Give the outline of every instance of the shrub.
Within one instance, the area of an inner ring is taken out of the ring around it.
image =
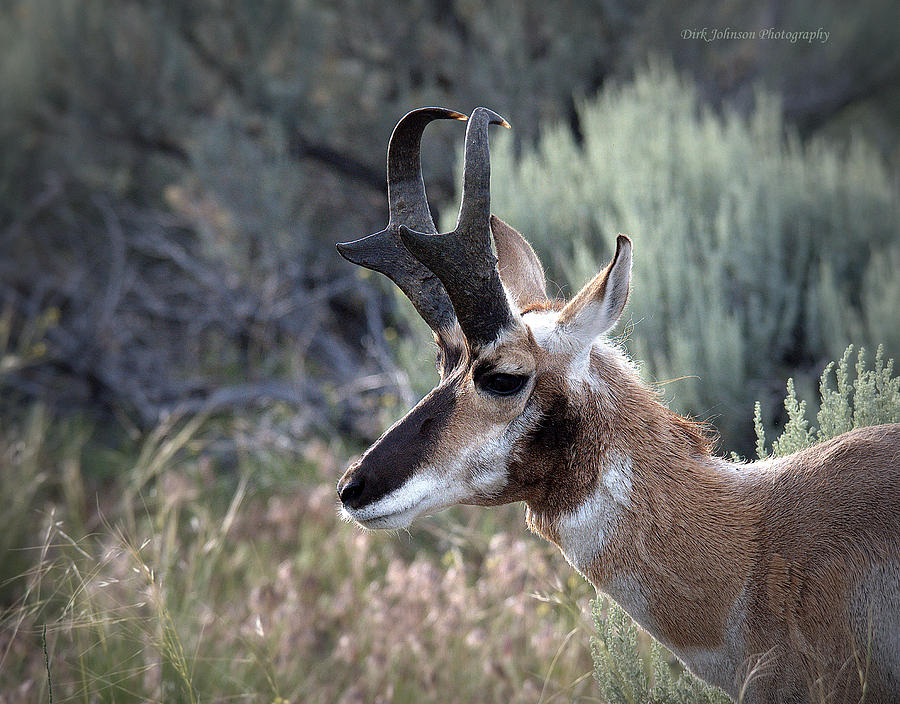
[[[787,392],[784,404],[788,421],[781,436],[772,443],[772,451],[775,456],[783,456],[857,428],[888,423],[900,423],[900,377],[892,377],[893,358],[885,363],[883,347],[878,346],[872,370],[866,370],[865,348],[859,349],[854,370],[849,367],[853,349],[852,345],[847,347],[838,363],[828,363],[820,378],[820,407],[816,417],[817,426],[810,427],[805,402],[798,399],[792,379],[787,381]],[[760,458],[766,457],[766,440],[764,427],[760,420],[761,410],[757,403],[755,423],[757,435],[757,452]]]
[[[676,410],[715,421],[727,446],[749,451],[752,440],[744,422],[758,398],[770,419],[777,404],[778,380],[793,374],[801,397],[813,397],[813,380],[827,359],[835,359],[852,339],[868,345],[883,342],[889,355],[900,355],[900,265],[900,199],[878,152],[858,139],[845,146],[818,139],[803,144],[784,123],[777,98],[760,91],[752,115],[716,114],[702,104],[692,83],[656,64],[638,73],[633,83],[605,88],[597,97],[577,105],[580,141],[568,125],[546,125],[535,147],[515,155],[511,139],[499,133],[493,139],[492,210],[520,230],[532,242],[547,267],[550,284],[573,293],[607,261],[617,232],[630,233],[635,243],[634,287],[625,328],[631,353],[643,362],[649,380],[680,379],[665,390]]]
[[[611,600],[598,598],[592,602],[591,608],[597,635],[591,638],[591,649],[594,666],[594,676],[604,700],[609,704],[727,704],[731,701],[721,690],[707,685],[673,663],[674,657],[661,645],[639,629],[630,617]]]

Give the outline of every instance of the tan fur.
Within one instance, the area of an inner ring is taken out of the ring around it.
[[[455,361],[442,367],[441,394],[454,396],[420,466],[380,468],[357,462],[341,481],[345,484],[355,472],[397,472],[398,480],[388,499],[402,508],[405,476],[436,471],[454,502],[487,505],[524,501],[528,528],[558,545],[573,564],[599,589],[611,593],[652,634],[675,651],[695,673],[747,702],[857,702],[865,685],[866,703],[900,701],[900,654],[893,651],[900,607],[900,425],[860,429],[785,458],[740,466],[713,455],[707,429],[668,410],[641,380],[622,351],[593,336],[614,324],[627,299],[631,242],[621,237],[614,261],[567,304],[548,300],[535,271],[536,256],[507,231],[508,246],[497,246],[505,285],[528,269],[513,298],[522,302],[519,315],[494,343],[471,351],[458,330],[437,335],[443,358]],[[528,386],[512,396],[495,397],[478,388],[477,375],[482,368],[528,376]],[[378,442],[387,443],[404,428],[402,420]],[[429,432],[418,410],[419,435]]]
[[[608,305],[610,309],[611,325],[615,323],[625,306],[628,296],[628,283],[631,265],[631,244],[628,238],[620,235],[617,239],[617,247],[613,258],[604,270],[598,273],[588,284],[584,286],[574,298],[565,305],[559,317],[559,324],[564,327],[570,327],[584,309],[591,304]],[[624,275],[616,277],[615,270],[621,267],[628,268]]]
[[[522,309],[531,305],[544,303],[547,298],[544,288],[544,274],[542,266],[530,245],[517,231],[495,216],[491,214],[490,225],[497,252],[499,273],[517,308]]]

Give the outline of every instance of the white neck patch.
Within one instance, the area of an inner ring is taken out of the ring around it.
[[[559,539],[559,546],[567,560],[583,575],[601,553],[615,529],[622,512],[631,504],[632,481],[632,460],[626,455],[613,451],[606,456],[601,472],[601,477],[594,491],[574,510],[561,514],[555,523]]]

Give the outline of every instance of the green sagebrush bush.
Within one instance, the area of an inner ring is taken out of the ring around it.
[[[730,701],[722,692],[706,685],[686,672],[672,667],[673,657],[657,642],[642,634],[628,615],[610,600],[597,598],[592,604],[592,613],[597,634],[591,641],[595,677],[605,701],[614,704],[641,702],[666,703],[710,703]],[[900,376],[893,377],[893,360],[884,361],[883,349],[879,345],[872,369],[866,369],[865,350],[860,347],[853,370],[849,364],[854,350],[852,345],[845,350],[838,363],[829,363],[821,374],[819,387],[820,407],[816,417],[817,426],[811,428],[804,401],[798,400],[792,379],[788,381],[784,405],[789,419],[780,436],[771,444],[775,456],[783,456],[834,437],[855,428],[900,421]],[[753,418],[757,434],[757,453],[760,459],[767,457],[765,432],[759,402]]]
[[[878,346],[872,370],[866,369],[864,348],[859,349],[854,370],[849,369],[854,346],[850,345],[845,351],[838,363],[829,363],[821,375],[819,390],[820,396],[820,407],[816,417],[817,427],[810,427],[805,402],[798,399],[792,379],[787,381],[787,393],[784,404],[788,419],[783,432],[771,445],[774,456],[784,456],[857,428],[888,423],[900,423],[900,377],[893,377],[893,358],[885,362],[883,346]],[[759,404],[757,403],[754,420],[757,436],[757,453],[761,459],[766,456],[766,437]]]
[[[629,352],[644,364],[646,377],[660,381],[680,379],[665,389],[675,409],[716,422],[726,446],[748,452],[753,444],[745,422],[758,398],[768,413],[777,407],[780,379],[794,374],[801,397],[813,397],[814,373],[829,359],[835,359],[851,340],[870,345],[883,342],[887,355],[900,355],[900,216],[896,188],[876,151],[858,139],[845,146],[819,139],[804,143],[784,125],[777,98],[758,91],[754,110],[746,119],[727,110],[720,115],[703,105],[692,83],[658,64],[639,72],[632,83],[605,88],[596,98],[578,103],[579,140],[567,124],[547,125],[535,146],[515,155],[512,140],[500,130],[492,138],[492,211],[521,231],[535,247],[547,269],[550,294],[560,289],[571,295],[608,261],[617,231],[631,235],[635,246],[633,290],[625,323]]]
[[[707,685],[687,672],[673,666],[674,659],[663,646],[642,632],[627,614],[611,600],[598,598],[592,602],[592,614],[597,633],[590,641],[594,667],[594,676],[604,700],[610,704],[727,704],[731,700],[718,689]]]

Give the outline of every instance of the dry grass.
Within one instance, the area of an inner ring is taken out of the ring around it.
[[[318,442],[307,446],[300,457],[248,457],[238,469],[241,479],[219,475],[203,449],[202,422],[173,422],[148,438],[129,468],[98,491],[80,484],[82,447],[52,442],[53,429],[45,418],[27,456],[5,447],[3,475],[19,477],[29,496],[13,506],[21,544],[11,549],[28,567],[12,575],[4,570],[6,600],[0,630],[0,703],[48,701],[48,663],[54,701],[309,702],[544,702],[594,699],[589,648],[591,590],[553,550],[527,535],[516,507],[501,511],[457,510],[425,522],[410,533],[368,534],[337,519],[333,486],[343,460]],[[46,625],[47,664],[42,649],[42,631]],[[73,507],[83,495],[82,516]]]

